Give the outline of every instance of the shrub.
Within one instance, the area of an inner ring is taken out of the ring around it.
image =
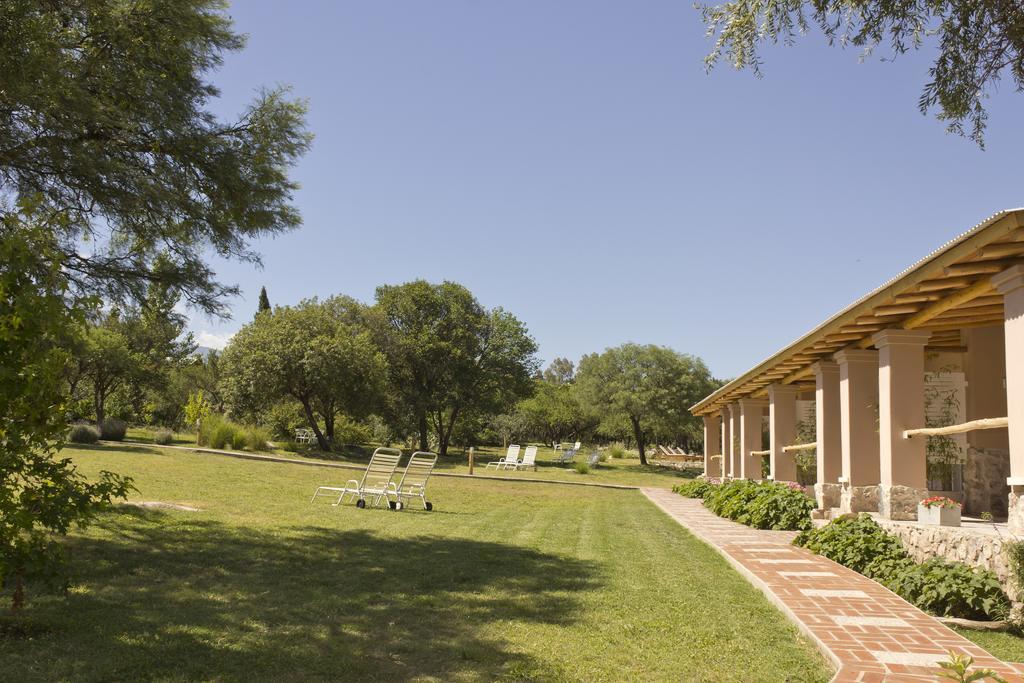
[[[696,479],[673,487],[673,491],[685,497],[702,499],[717,487],[706,479]]]
[[[80,423],[72,426],[69,432],[68,438],[72,443],[92,444],[97,442],[100,438],[100,434],[99,430],[91,425]]]
[[[335,419],[334,436],[333,443],[337,445],[344,444],[356,444],[369,443],[373,438],[373,433],[370,427],[362,424],[343,414],[338,414]]]
[[[154,443],[161,445],[167,445],[172,443],[174,439],[174,433],[168,429],[159,429],[154,432],[153,439]]]
[[[717,515],[760,529],[789,530],[805,530],[811,527],[810,514],[814,507],[813,502],[801,491],[779,483],[768,482],[762,483],[737,479],[712,488],[705,492],[704,505]]]
[[[845,515],[820,528],[803,532],[796,538],[795,543],[866,576],[881,580],[907,568],[912,562],[898,539],[884,532],[878,524],[867,514],[859,515]]]
[[[909,570],[896,572],[885,581],[886,586],[921,609],[942,616],[981,620],[988,618],[993,620],[1004,619],[1009,614],[1010,603],[994,573],[986,569],[974,568],[962,563],[949,562],[939,558],[933,558],[921,564],[914,564]]]
[[[793,542],[878,581],[919,608],[939,615],[971,619],[1002,619],[1008,615],[1010,604],[995,575],[990,571],[936,558],[917,565],[908,555],[899,540],[888,534],[867,514],[844,516],[821,528],[801,533]]]
[[[100,437],[105,440],[122,441],[126,435],[127,429],[127,422],[116,418],[109,418],[102,421],[99,425]]]
[[[580,474],[587,474],[590,472],[590,468],[586,462],[579,462],[574,465],[575,471]]]
[[[607,448],[607,452],[610,457],[614,459],[622,459],[627,456],[627,452],[622,443],[613,443]]]
[[[245,431],[245,449],[252,451],[266,451],[268,442],[272,440],[272,436],[268,430],[262,427],[251,427]]]
[[[285,451],[294,453],[303,449],[303,445],[292,439],[289,439],[279,443],[280,447]]]
[[[244,450],[248,442],[248,435],[246,431],[236,425],[232,425],[233,428],[230,439],[230,445],[233,450]]]

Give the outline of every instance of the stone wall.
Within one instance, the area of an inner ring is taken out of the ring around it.
[[[1002,543],[1013,540],[1004,529],[1001,536],[993,530],[992,534],[955,527],[923,526],[913,524],[897,522],[876,517],[876,521],[886,532],[899,538],[914,561],[921,562],[937,557],[991,570],[995,573],[1013,602],[1022,602],[1023,593],[1012,581],[1010,568],[1002,549]]]
[[[987,448],[978,448],[970,446],[963,467],[964,512],[973,515],[979,515],[984,512],[990,512],[994,517],[1004,518],[1007,514],[1007,500],[1008,488],[1006,481],[1009,474],[1009,451],[1005,449]]]

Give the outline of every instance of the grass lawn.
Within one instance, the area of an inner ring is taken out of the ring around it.
[[[1024,639],[1019,634],[1004,632],[984,632],[965,629],[953,628],[959,634],[979,645],[998,658],[1011,662],[1024,662]]]
[[[67,449],[86,475],[106,468],[134,476],[139,500],[180,503],[202,508],[199,512],[123,507],[102,516],[97,525],[68,539],[76,576],[67,598],[34,595],[20,622],[0,621],[0,681],[107,680],[598,681],[826,681],[831,675],[825,662],[775,608],[721,559],[634,491],[441,478],[430,483],[435,512],[374,510],[307,502],[316,484],[348,478],[338,470],[246,461],[143,446]]]
[[[501,448],[483,447],[475,449],[475,473],[514,478],[533,478],[640,486],[656,486],[668,488],[700,473],[696,470],[681,471],[652,465],[641,465],[638,458],[609,459],[585,473],[577,472],[572,465],[559,465],[554,462],[557,453],[549,447],[539,447],[537,458],[537,470],[506,471],[486,468],[487,462],[497,460],[505,454]],[[350,447],[343,453],[324,453],[314,450],[295,452],[278,449],[269,454],[284,457],[326,462],[337,462],[365,465],[373,448],[372,444],[362,447]],[[438,460],[437,471],[466,474],[469,470],[467,457],[461,448],[453,448],[446,457]],[[145,428],[134,428],[129,430],[127,439],[143,443],[152,443],[152,431]],[[195,446],[194,434],[175,434],[174,445]],[[576,457],[575,463],[585,462],[590,450],[584,449]]]

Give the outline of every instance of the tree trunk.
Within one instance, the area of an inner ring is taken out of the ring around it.
[[[646,448],[645,436],[641,427],[639,419],[632,417],[630,419],[632,424],[634,435],[639,453],[640,461],[642,465],[647,465],[646,454],[645,452]]]
[[[438,413],[439,441],[439,447],[438,456],[445,456],[449,445],[458,414],[458,409],[453,409],[450,420],[448,422],[447,426],[442,429],[443,423],[443,413]]]
[[[419,450],[424,451],[429,451],[429,430],[426,412],[425,410],[419,409],[418,423],[420,442],[420,446]]]
[[[19,574],[14,574],[14,588],[12,598],[11,609],[12,613],[16,613],[25,606],[25,595],[23,577]]]
[[[321,431],[314,413],[308,400],[300,399],[308,422],[317,439],[320,449],[326,451],[330,451],[330,444]]]
[[[105,417],[105,394],[100,388],[94,388],[94,411],[96,415],[97,423],[98,424],[102,423]]]
[[[333,412],[325,412],[324,416],[325,424],[325,436],[330,443],[335,443],[335,417]]]

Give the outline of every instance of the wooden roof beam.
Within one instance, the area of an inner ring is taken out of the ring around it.
[[[903,329],[909,330],[918,328],[934,318],[964,303],[990,293],[994,289],[989,278],[985,278],[972,284],[964,289],[960,290],[941,300],[931,304],[905,320],[902,325]]]

